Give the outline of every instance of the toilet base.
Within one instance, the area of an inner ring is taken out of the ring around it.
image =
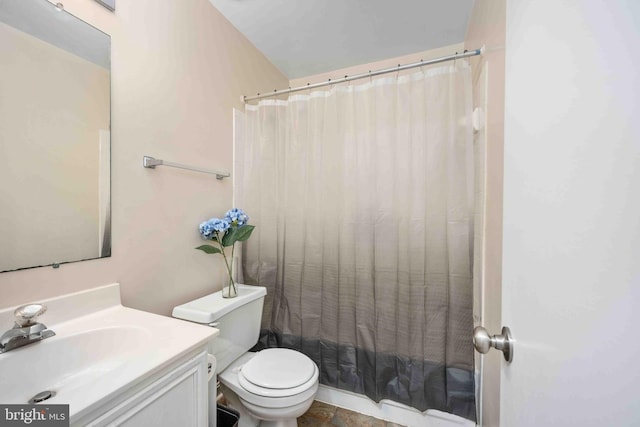
[[[297,416],[303,414],[311,405],[313,398],[287,409],[289,413],[292,417],[281,419],[263,419],[274,417],[275,413],[263,414],[261,408],[255,407],[247,402],[243,402],[234,391],[230,389],[221,383],[221,389],[229,405],[234,409],[240,413],[240,417],[238,427],[297,427]],[[257,418],[251,411],[252,410],[265,417],[261,419]]]
[[[220,384],[221,390],[229,406],[235,410],[240,414],[239,422],[238,423],[238,427],[257,427],[260,425],[260,421],[254,417],[245,409],[237,395],[232,391],[226,387],[222,384]]]
[[[287,419],[289,420],[271,421],[267,421],[263,420],[259,425],[261,427],[297,427],[297,419]]]

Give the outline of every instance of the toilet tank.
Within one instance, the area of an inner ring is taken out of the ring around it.
[[[259,336],[264,298],[266,294],[266,288],[258,286],[238,285],[238,296],[234,298],[223,298],[220,291],[175,307],[172,313],[174,317],[211,326],[220,330],[220,334],[213,339],[209,346],[209,352],[217,358],[216,371],[221,372],[232,362],[250,349],[257,343]]]

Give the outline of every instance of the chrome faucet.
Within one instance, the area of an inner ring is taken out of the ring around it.
[[[15,323],[12,329],[5,332],[0,338],[0,353],[4,353],[16,348],[35,342],[51,337],[55,335],[53,331],[48,329],[44,324],[36,322],[38,316],[42,315],[48,308],[42,304],[29,304],[17,308],[14,312],[15,318]]]

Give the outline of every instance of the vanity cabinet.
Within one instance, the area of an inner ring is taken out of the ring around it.
[[[208,406],[207,355],[205,349],[177,362],[123,393],[104,406],[100,407],[78,420],[72,420],[71,426],[88,426],[93,427],[114,426],[138,427],[143,426],[166,427],[206,427],[208,422]]]

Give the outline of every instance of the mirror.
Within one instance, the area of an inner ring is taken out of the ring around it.
[[[110,256],[111,250],[110,227],[110,37],[46,0],[0,0],[0,272],[64,263]]]

